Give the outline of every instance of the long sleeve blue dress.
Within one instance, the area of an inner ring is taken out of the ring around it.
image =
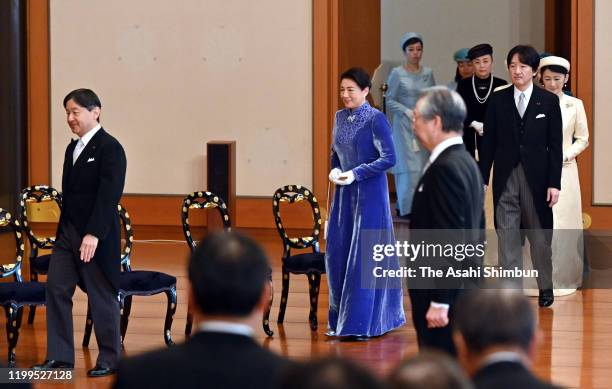
[[[411,118],[406,113],[407,109],[414,110],[417,101],[422,89],[436,85],[432,69],[427,67],[422,67],[418,73],[408,72],[403,65],[392,69],[387,81],[388,87],[386,105],[387,111],[391,118],[393,139],[398,162],[390,171],[394,176],[397,199],[396,207],[401,216],[410,215],[414,190],[422,174],[423,168],[429,156],[428,152],[417,140],[413,131]]]
[[[398,269],[398,258],[394,255],[379,261],[372,260],[373,244],[395,244],[390,207],[386,171],[395,164],[395,155],[390,126],[385,116],[367,103],[353,110],[344,109],[337,112],[333,131],[332,168],[338,168],[345,172],[352,170],[356,180],[349,185],[337,186],[329,217],[328,236],[325,256],[330,295],[328,333],[337,336],[378,336],[404,324],[405,318],[403,307],[401,279],[374,277],[373,267],[378,267],[378,274],[384,269]]]

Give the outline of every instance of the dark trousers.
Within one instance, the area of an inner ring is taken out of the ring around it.
[[[430,306],[431,298],[431,290],[425,289],[409,289],[409,293],[411,304],[412,319],[416,331],[419,350],[422,351],[428,349],[432,349],[446,352],[453,356],[456,356],[456,350],[452,336],[452,321],[454,300],[459,292],[458,290],[452,290],[453,302],[451,302],[449,312],[449,324],[441,328],[428,328],[426,318],[426,314]]]
[[[77,284],[82,285],[86,290],[94,324],[94,330],[99,349],[97,364],[104,367],[117,368],[120,355],[120,316],[118,296],[116,291],[95,262],[95,258],[88,263],[81,261],[79,249],[82,241],[80,236],[72,225],[65,222],[54,246],[50,262],[46,287],[47,309],[46,313],[47,329],[47,359],[74,363],[74,339],[72,310],[73,304],[72,300]]]
[[[539,289],[552,289],[552,251],[551,247],[552,237],[552,230],[542,230],[539,218],[523,167],[520,163],[512,172],[506,183],[506,187],[497,204],[495,215],[496,227],[499,240],[498,251],[500,265],[505,269],[523,268],[521,227],[529,240],[533,268],[538,271],[537,281]],[[522,279],[513,280],[522,286]]]

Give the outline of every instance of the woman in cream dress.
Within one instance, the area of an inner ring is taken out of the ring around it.
[[[566,295],[574,292],[581,284],[584,252],[583,245],[581,197],[579,179],[576,158],[588,145],[588,126],[584,107],[581,100],[567,95],[563,92],[563,88],[569,77],[570,64],[566,59],[555,56],[544,57],[540,62],[539,72],[544,88],[559,96],[563,125],[563,163],[560,194],[558,202],[553,208],[553,217],[554,227],[552,248],[553,268],[553,281],[555,296]]]

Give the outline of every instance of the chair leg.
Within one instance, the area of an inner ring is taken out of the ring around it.
[[[28,324],[32,325],[35,317],[36,308],[36,305],[31,305],[29,308],[28,320]],[[30,275],[31,282],[38,282],[38,275],[39,274],[35,273],[31,268],[30,271],[31,277]]]
[[[171,328],[173,320],[173,317],[175,313],[177,304],[177,299],[176,286],[174,285],[173,287],[165,292],[168,298],[167,309],[164,327],[164,340],[167,346],[171,346],[174,345],[171,335]]]
[[[272,305],[273,301],[274,291],[273,287],[273,283],[271,273],[270,276],[269,280],[270,290],[270,294],[269,303],[263,314],[263,327],[264,331],[268,337],[270,337],[274,334],[272,330],[270,330],[269,323],[269,318]]]
[[[191,334],[192,330],[193,319],[193,315],[191,309],[191,308],[188,303],[187,314],[185,331],[185,335],[188,336]]]
[[[23,307],[18,307],[13,304],[5,307],[5,312],[7,320],[6,328],[8,344],[8,367],[14,367],[15,365],[16,355],[15,350],[17,343],[19,335],[19,330],[21,325],[23,313]]]
[[[91,309],[88,302],[86,319],[86,323],[82,345],[84,347],[88,347],[92,331],[93,323],[92,318]]]
[[[282,273],[282,287],[281,300],[280,304],[278,317],[277,322],[279,324],[283,324],[284,318],[287,302],[289,289],[290,273],[283,268]]]
[[[316,331],[318,326],[317,317],[318,294],[319,294],[320,281],[321,275],[318,273],[310,273],[308,275],[310,300],[310,310],[309,319],[310,327],[312,331]]]
[[[120,323],[121,345],[123,345],[128,326],[129,318],[131,311],[132,300],[132,296],[120,297],[120,310],[121,314]]]

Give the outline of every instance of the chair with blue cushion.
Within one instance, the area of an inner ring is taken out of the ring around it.
[[[161,293],[165,293],[167,297],[167,306],[163,334],[165,343],[169,346],[173,344],[171,333],[171,328],[177,305],[176,277],[161,272],[142,270],[132,270],[130,259],[132,252],[134,238],[133,231],[129,214],[125,208],[119,204],[118,209],[119,215],[123,229],[125,244],[123,249],[121,262],[122,270],[120,277],[119,297],[121,317],[120,325],[121,335],[121,344],[123,345],[128,325],[133,296],[153,296]],[[89,343],[93,324],[90,310],[88,306],[86,325],[83,341],[83,346],[87,347]]]
[[[288,185],[276,190],[273,196],[273,211],[276,228],[282,241],[284,249],[282,259],[282,286],[281,299],[277,323],[283,324],[288,297],[290,273],[306,275],[309,283],[309,294],[310,306],[309,321],[311,330],[315,331],[318,325],[317,320],[317,309],[321,275],[325,273],[325,254],[319,251],[319,238],[322,227],[322,219],[318,202],[312,191],[305,187],[298,185]],[[280,203],[294,204],[307,200],[312,211],[313,227],[310,235],[302,237],[289,237],[281,219]],[[311,252],[296,254],[292,255],[291,249],[310,249]]]
[[[15,350],[18,340],[20,327],[22,322],[23,310],[25,306],[45,305],[46,301],[45,290],[45,283],[35,282],[24,283],[22,279],[21,272],[22,260],[24,255],[25,245],[20,223],[7,211],[0,207],[0,232],[5,232],[2,230],[10,229],[15,237],[16,249],[14,261],[12,263],[0,265],[0,279],[5,279],[12,276],[15,280],[12,282],[0,282],[0,303],[4,308],[7,320],[6,329],[8,344],[8,367],[14,367],[16,356]]]
[[[188,195],[184,198],[181,209],[181,217],[184,236],[187,244],[192,254],[195,250],[197,245],[193,238],[189,218],[189,211],[195,209],[209,209],[214,208],[219,212],[224,230],[231,231],[231,222],[226,204],[221,198],[213,193],[205,191],[199,191]],[[185,331],[185,335],[190,335],[192,330],[193,321],[192,306],[188,305],[187,319]]]
[[[55,202],[60,213],[62,208],[62,197],[60,193],[52,187],[44,185],[35,185],[23,189],[21,193],[20,206],[20,210],[22,225],[24,230],[28,236],[30,251],[29,259],[30,265],[30,280],[33,282],[39,282],[39,275],[46,275],[48,272],[51,254],[39,255],[39,249],[46,250],[52,249],[56,238],[52,236],[46,237],[37,236],[32,229],[30,224],[32,217],[28,214],[29,208],[38,205],[45,205],[49,202]],[[28,323],[32,324],[34,320],[36,305],[30,307],[28,318]],[[59,215],[55,214],[54,217],[59,219]]]

